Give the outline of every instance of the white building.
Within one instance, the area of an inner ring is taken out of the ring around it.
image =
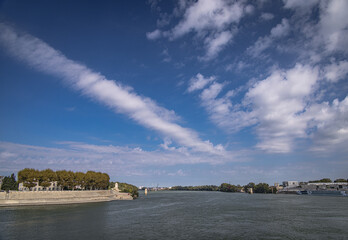
[[[290,188],[294,188],[299,186],[299,182],[297,181],[283,181],[283,187]]]
[[[51,185],[47,187],[40,186],[38,181],[34,184],[37,184],[33,187],[29,189],[29,188],[24,186],[23,183],[19,183],[18,190],[21,191],[58,191],[62,189],[58,186],[58,185],[57,181],[53,181],[55,182],[51,182]]]

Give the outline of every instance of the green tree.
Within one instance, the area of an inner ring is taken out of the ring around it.
[[[75,176],[76,185],[82,187],[80,188],[84,190],[86,186],[85,181],[85,176],[86,174],[82,172],[77,172],[76,171]]]
[[[250,188],[254,189],[255,187],[255,183],[251,182],[247,184],[248,185],[243,186],[245,192],[249,191],[248,190],[248,188]]]
[[[270,189],[268,184],[266,183],[260,183],[256,185],[254,189],[254,192],[257,193],[269,193],[273,190]]]
[[[57,181],[57,173],[50,169],[46,169],[41,171],[40,172],[39,185],[43,187],[49,187],[53,181]]]
[[[341,179],[337,179],[333,182],[337,183],[335,182],[348,182],[348,179],[347,179],[339,178]]]
[[[129,193],[131,194],[133,198],[135,198],[139,196],[138,189],[136,186],[130,184],[124,183],[119,183],[118,181],[118,186],[120,191],[123,192]]]
[[[1,188],[1,190],[9,191],[10,190],[18,190],[18,184],[15,177],[14,173],[12,173],[11,176],[5,176],[2,183]]]
[[[65,170],[59,170],[61,171],[56,171],[57,177],[58,186],[59,186],[64,190],[68,190],[69,188],[69,177],[70,177],[67,171]]]
[[[92,171],[87,171],[85,178],[86,186],[89,190],[93,190],[96,189],[96,172]]]
[[[38,181],[39,177],[39,171],[36,170],[31,168],[26,168],[18,172],[18,182],[23,183],[23,186],[26,187],[31,188],[35,186],[36,186],[36,182]]]
[[[329,178],[324,178],[320,180],[309,181],[309,183],[330,183],[333,181]]]

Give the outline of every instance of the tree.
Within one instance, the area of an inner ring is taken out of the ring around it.
[[[340,182],[348,182],[348,179],[344,179],[340,178],[341,179],[337,179],[334,181],[335,183]]]
[[[320,180],[309,181],[309,183],[330,183],[333,181],[329,178],[324,178]]]
[[[64,190],[68,190],[69,188],[69,175],[67,171],[65,170],[61,170],[56,172],[57,176],[58,186],[59,186]]]
[[[84,190],[86,185],[85,182],[85,176],[86,174],[82,172],[76,172],[75,174],[75,178],[74,176],[76,183],[76,185],[82,187],[80,188]]]
[[[240,188],[234,185],[233,185],[226,183],[222,183],[220,186],[219,190],[223,192],[236,192],[240,191]]]
[[[96,177],[96,173],[93,171],[87,171],[85,178],[86,187],[90,190],[92,190],[96,188],[96,181],[95,183]]]
[[[1,188],[1,190],[9,191],[10,190],[18,190],[18,184],[15,177],[14,173],[12,173],[11,176],[5,176],[2,183]]]
[[[49,187],[53,181],[57,181],[57,176],[55,172],[53,170],[49,169],[45,169],[45,170],[40,171],[40,174],[39,185],[43,187]]]
[[[269,193],[273,190],[270,189],[268,184],[266,183],[260,183],[256,185],[254,189],[254,192],[257,193]]]
[[[248,188],[252,188],[253,190],[255,187],[255,183],[251,182],[249,183],[248,184],[244,186],[244,191],[247,192],[248,192]]]
[[[22,183],[24,187],[32,188],[32,187],[36,186],[36,182],[38,181],[39,177],[39,173],[37,170],[28,168],[26,168],[18,172],[18,181]]]
[[[133,198],[135,198],[139,196],[138,189],[136,186],[129,184],[125,183],[121,183],[117,182],[118,184],[119,190],[122,192],[130,193],[131,194]]]

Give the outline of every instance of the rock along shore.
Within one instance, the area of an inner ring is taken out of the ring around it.
[[[4,192],[0,192],[0,207],[9,206],[36,205],[63,204],[87,203],[96,202],[101,202],[117,200],[133,200],[132,196],[127,193],[121,193],[117,191],[113,190],[94,190],[90,191],[30,191],[11,191],[8,193]]]

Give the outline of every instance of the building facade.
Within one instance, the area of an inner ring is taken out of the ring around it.
[[[37,184],[33,187],[29,188],[24,186],[23,183],[19,183],[18,190],[21,191],[60,191],[61,189],[58,185],[57,181],[53,181],[55,182],[51,182],[51,185],[47,187],[40,186],[38,181],[34,184]]]
[[[299,187],[299,182],[297,181],[283,181],[283,187],[286,188],[292,188]]]

